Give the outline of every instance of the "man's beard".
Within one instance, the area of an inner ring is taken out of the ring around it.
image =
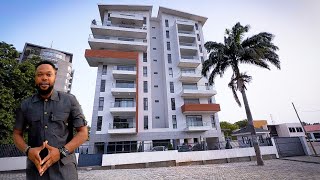
[[[48,89],[44,90],[40,88],[40,84],[38,84],[37,86],[36,84],[36,88],[38,93],[39,94],[43,96],[47,96],[46,95],[50,94],[54,87],[54,85],[49,85]]]

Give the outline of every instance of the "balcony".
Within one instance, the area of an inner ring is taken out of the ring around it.
[[[198,56],[190,55],[181,55],[181,58],[179,62],[178,67],[183,68],[189,67],[191,68],[195,68],[199,66],[201,62],[200,61]]]
[[[104,22],[106,23],[102,23],[99,21],[93,21],[91,24],[91,30],[93,34],[97,34],[107,36],[126,37],[144,39],[146,39],[147,35],[147,28],[145,25],[141,26],[137,26],[128,24],[113,24],[109,21]]]
[[[124,51],[122,50],[129,51],[146,51],[147,49],[147,40],[145,39],[134,38],[128,37],[112,36],[98,35],[94,35],[90,34],[88,39],[91,49],[102,49],[117,50]]]
[[[194,82],[194,83],[199,81],[202,77],[199,71],[181,71],[179,80],[182,82]]]
[[[131,80],[135,80],[136,78],[137,73],[136,68],[135,66],[114,66],[114,68],[112,72],[114,79],[122,79]]]
[[[180,42],[179,44],[180,50],[181,48],[182,53],[185,52],[194,52],[196,53],[198,49],[197,50],[197,46],[196,43],[186,42]]]
[[[114,116],[125,115],[134,115],[136,112],[135,102],[112,102],[111,105],[110,110],[109,108],[110,113]]]
[[[85,53],[85,57],[88,63],[91,67],[98,67],[99,64],[127,64],[125,65],[132,64],[136,64],[137,59],[138,61],[139,53],[137,52],[130,52],[120,51],[100,50],[96,50],[86,49]]]
[[[191,21],[187,20],[185,20],[177,19],[176,21],[178,32],[182,32],[183,31],[189,33],[193,33],[194,35],[194,25],[195,23]]]
[[[218,104],[184,104],[181,108],[183,114],[212,114],[220,111],[220,105]]]
[[[132,122],[112,122],[114,123],[110,123],[109,126],[108,133],[111,134],[135,134],[136,132],[135,124]]]
[[[114,84],[112,88],[111,87],[111,92],[113,96],[118,97],[135,97],[136,93],[136,85],[134,84]]]
[[[183,86],[180,95],[183,97],[210,97],[214,96],[217,92],[212,87],[208,86],[193,86],[187,87],[189,86]]]
[[[122,24],[138,26],[143,26],[143,16],[137,14],[119,13],[111,13],[109,19],[110,20],[112,24]]]
[[[199,132],[208,131],[211,127],[209,123],[201,121],[197,121],[187,120],[185,131],[190,132]]]

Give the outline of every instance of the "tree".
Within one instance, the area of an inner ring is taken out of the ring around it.
[[[17,61],[19,54],[13,46],[4,42],[0,42],[0,144],[9,144],[13,143],[12,135],[14,123],[15,111],[23,99],[31,95],[36,91],[33,85],[34,84],[34,80],[35,64],[40,61],[40,57],[34,57],[22,63],[18,63]]]
[[[239,129],[238,125],[229,123],[230,122],[222,121],[220,123],[221,130],[222,129],[224,133],[225,138],[226,137],[230,137],[232,133],[232,131],[237,130],[235,129]]]
[[[245,73],[240,72],[239,65],[242,64],[249,64],[270,70],[269,63],[279,69],[280,69],[280,63],[278,55],[275,53],[279,48],[272,43],[273,35],[267,32],[263,32],[244,39],[244,35],[249,31],[249,25],[243,26],[239,23],[237,23],[230,29],[226,29],[226,34],[224,38],[224,43],[220,43],[209,41],[205,43],[205,47],[209,54],[209,58],[203,63],[202,70],[202,75],[208,78],[209,85],[212,85],[216,76],[222,77],[226,70],[230,67],[233,72],[230,83],[228,85],[232,90],[235,100],[241,108],[241,104],[237,95],[238,90],[242,95],[248,121],[248,125],[252,135],[253,144],[255,151],[258,165],[264,165],[253,124],[253,120],[246,94],[246,84],[251,81],[251,77]]]
[[[239,126],[239,128],[243,128],[247,126],[248,124],[248,120],[247,119],[243,119],[243,120],[238,121],[233,124],[235,124]]]

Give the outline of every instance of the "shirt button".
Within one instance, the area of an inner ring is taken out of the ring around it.
[[[47,113],[48,112],[44,112],[45,116]]]
[[[45,129],[49,128],[47,127],[49,126],[45,125]]]
[[[49,101],[47,100],[49,99],[45,99],[45,102]]]

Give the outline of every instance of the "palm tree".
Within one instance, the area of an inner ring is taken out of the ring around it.
[[[231,30],[226,29],[226,35],[224,38],[224,43],[219,43],[210,41],[206,42],[204,46],[209,54],[209,58],[203,63],[202,70],[202,75],[207,78],[210,85],[214,84],[214,79],[218,74],[221,78],[225,72],[230,66],[233,72],[230,83],[228,85],[232,91],[237,104],[241,107],[241,104],[237,95],[237,91],[241,92],[245,108],[248,121],[248,125],[251,132],[253,144],[257,159],[257,165],[264,165],[253,124],[253,120],[246,95],[246,84],[251,81],[251,77],[245,73],[240,72],[239,68],[239,64],[250,64],[270,70],[269,63],[280,69],[280,63],[278,55],[275,53],[279,48],[272,43],[273,35],[267,32],[263,32],[244,39],[244,34],[247,33],[250,27],[248,25],[242,26],[239,22],[233,26]]]

